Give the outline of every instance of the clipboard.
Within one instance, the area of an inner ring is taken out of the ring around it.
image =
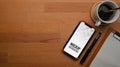
[[[102,46],[98,52],[94,59],[90,65],[90,67],[120,67],[120,33],[112,29],[110,33],[109,31],[109,34],[107,38],[104,42]]]

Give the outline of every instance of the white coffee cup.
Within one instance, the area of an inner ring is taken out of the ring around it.
[[[113,9],[120,7],[114,2],[112,1],[102,1],[93,6],[91,13],[93,15],[91,15],[93,20],[95,21],[95,25],[98,26],[103,25],[101,24],[106,24],[113,23],[119,18],[119,14],[120,14],[119,10],[115,10],[113,14],[112,18],[110,18],[110,19],[106,21],[106,20],[101,19],[98,12],[101,5],[105,4],[109,6]]]

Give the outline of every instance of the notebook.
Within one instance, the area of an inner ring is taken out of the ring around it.
[[[120,33],[116,32],[116,33],[111,32],[109,35],[100,49],[98,53],[92,62],[90,66],[91,67],[120,67]]]

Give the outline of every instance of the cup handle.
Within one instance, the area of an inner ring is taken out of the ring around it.
[[[100,26],[101,25],[101,21],[98,20],[95,22],[95,26]]]

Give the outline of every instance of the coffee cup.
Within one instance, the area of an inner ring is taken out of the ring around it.
[[[100,2],[99,2],[93,6],[91,12],[91,16],[94,22],[95,22],[95,26],[99,26],[105,24],[113,23],[119,18],[119,14],[120,14],[119,10],[109,11],[119,7],[115,2],[111,1],[102,1]]]

